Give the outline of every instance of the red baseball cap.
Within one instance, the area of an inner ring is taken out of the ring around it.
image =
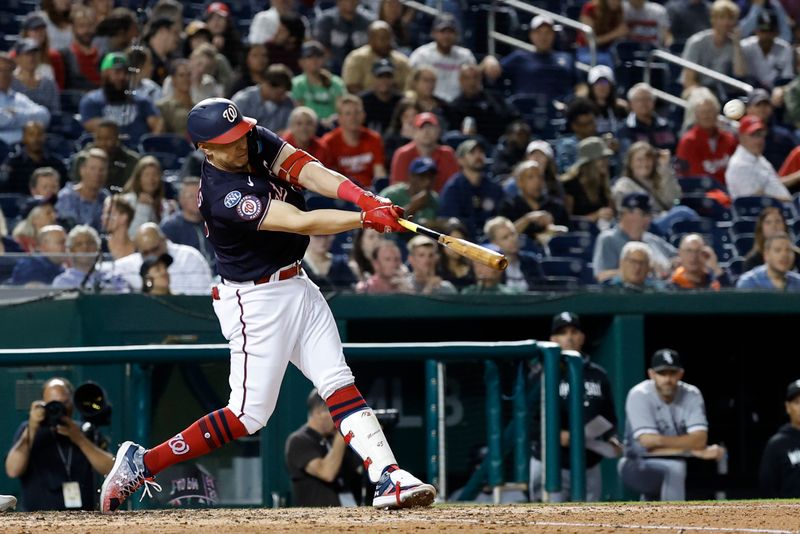
[[[739,133],[746,135],[751,135],[761,130],[767,129],[765,123],[758,117],[754,115],[746,115],[740,119],[739,124]]]
[[[210,14],[214,13],[227,18],[230,14],[230,9],[225,3],[221,2],[212,2],[207,8],[206,13]]]
[[[414,122],[414,127],[419,128],[426,124],[432,124],[439,127],[439,121],[435,114],[428,112],[424,112],[416,115]]]

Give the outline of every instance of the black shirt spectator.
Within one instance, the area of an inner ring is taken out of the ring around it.
[[[358,3],[344,0],[338,0],[336,6],[322,12],[314,25],[315,38],[323,44],[330,52],[328,67],[334,73],[340,73],[345,57],[353,50],[366,44],[368,40],[368,28],[373,19],[372,15],[369,11],[359,8]]]
[[[537,162],[529,160],[520,164],[515,170],[514,175],[516,182],[518,194],[504,198],[499,208],[498,213],[512,221],[519,233],[523,233],[532,239],[536,239],[539,234],[548,230],[551,224],[569,226],[569,217],[564,206],[559,200],[548,197],[542,169]]]
[[[638,141],[645,141],[659,149],[667,149],[674,153],[677,142],[675,130],[670,124],[668,120],[655,113],[655,97],[650,86],[644,83],[637,83],[628,92],[628,101],[632,110],[625,119],[618,133],[621,148],[620,152],[626,152],[628,147]]]
[[[170,65],[174,53],[178,45],[179,35],[179,30],[175,24],[171,19],[164,17],[155,19],[151,22],[145,35],[144,40],[150,49],[152,57],[152,70],[151,79],[161,86],[170,71]]]
[[[475,65],[463,65],[459,77],[461,93],[450,105],[450,124],[456,126],[461,125],[465,117],[474,117],[478,133],[492,143],[496,143],[505,130],[508,124],[518,117],[518,113],[500,96],[493,95],[485,91],[483,87],[481,69]]]
[[[387,59],[380,59],[372,66],[373,81],[372,88],[360,94],[363,104],[366,117],[365,122],[367,127],[383,135],[389,127],[395,107],[404,96],[394,90],[394,65]]]
[[[499,139],[492,155],[491,174],[500,180],[500,176],[511,173],[514,166],[526,158],[526,149],[530,141],[531,131],[530,126],[521,120],[517,120],[509,124],[506,129],[505,134]]]
[[[67,177],[67,172],[62,160],[45,149],[46,134],[44,126],[39,122],[27,122],[23,130],[22,144],[12,153],[5,160],[0,167],[0,192],[9,193],[29,194],[29,181],[34,170],[43,167],[50,167],[58,171],[61,179]]]

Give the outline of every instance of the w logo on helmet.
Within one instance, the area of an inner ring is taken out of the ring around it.
[[[237,119],[238,112],[235,106],[229,105],[226,110],[222,114],[225,119],[232,123]]]

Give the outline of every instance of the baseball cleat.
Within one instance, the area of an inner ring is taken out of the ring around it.
[[[143,499],[145,495],[152,498],[151,487],[161,492],[161,486],[153,481],[152,476],[148,473],[143,461],[145,448],[130,441],[126,441],[120,447],[115,458],[115,462],[111,470],[106,477],[101,489],[100,502],[100,512],[109,513],[118,509],[125,501],[129,497],[144,485]]]
[[[17,498],[13,496],[9,495],[0,495],[0,512],[4,512],[12,510],[16,507],[17,502]]]
[[[436,490],[432,485],[424,483],[403,469],[396,469],[392,471],[385,471],[377,484],[373,501],[373,507],[380,509],[395,509],[431,506],[436,496]]]

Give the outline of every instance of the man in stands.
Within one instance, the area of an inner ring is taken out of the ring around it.
[[[80,180],[77,184],[71,182],[59,191],[56,206],[59,218],[68,221],[72,224],[84,224],[92,226],[96,230],[100,231],[103,206],[106,198],[110,195],[109,191],[105,188],[108,158],[104,150],[97,148],[90,148],[86,153],[78,169]]]
[[[66,242],[67,236],[65,231],[60,225],[48,225],[40,229],[37,235],[36,255],[19,260],[14,266],[11,277],[7,283],[11,285],[21,285],[29,287],[42,286],[50,286],[55,278],[64,271],[63,263],[66,259]]]
[[[337,0],[335,6],[322,12],[314,24],[314,36],[329,50],[329,67],[332,72],[339,73],[347,55],[353,50],[364,45],[368,42],[368,29],[374,17],[367,9],[359,8],[358,0]]]
[[[716,254],[712,248],[706,244],[702,236],[698,234],[688,234],[681,239],[678,251],[679,264],[670,277],[669,287],[675,289],[706,289],[719,290],[723,284],[728,285],[725,272],[719,265]]]
[[[590,99],[578,97],[571,101],[566,108],[565,116],[569,129],[572,133],[559,136],[555,141],[554,146],[556,154],[556,163],[559,172],[564,172],[578,160],[578,148],[582,140],[590,137],[597,136],[596,107]]]
[[[408,253],[408,261],[411,271],[407,276],[407,282],[413,294],[431,295],[455,294],[458,290],[448,281],[444,280],[436,274],[436,269],[439,258],[438,247],[436,242],[425,236],[417,235],[410,240],[407,245]]]
[[[754,79],[763,87],[771,90],[777,80],[788,81],[794,77],[794,68],[795,62],[794,53],[791,44],[778,37],[778,16],[772,9],[763,9],[758,16],[755,35],[742,39],[741,46],[749,76]]]
[[[728,164],[725,175],[728,191],[732,199],[745,196],[768,196],[789,203],[793,198],[772,166],[763,154],[766,141],[767,129],[766,125],[759,117],[752,115],[745,115],[739,122],[739,143]]]
[[[87,91],[98,88],[101,84],[100,71],[100,57],[98,49],[93,44],[97,25],[96,14],[91,7],[78,4],[71,11],[73,41],[69,47],[60,51],[64,63],[65,81],[65,89]]]
[[[25,124],[23,129],[22,142],[15,152],[9,155],[0,167],[0,191],[8,193],[28,194],[30,176],[37,168],[46,167],[54,168],[62,176],[66,176],[66,169],[60,158],[50,153],[45,147],[46,135],[45,126],[41,123],[32,121]]]
[[[133,206],[120,194],[116,194],[107,198],[104,204],[103,221],[103,227],[107,242],[107,247],[109,252],[114,260],[120,259],[136,252],[136,248],[129,234],[130,225],[133,220],[135,211]]]
[[[372,67],[373,80],[369,89],[360,94],[365,109],[366,123],[367,127],[383,135],[389,127],[395,106],[403,98],[402,93],[396,89],[395,77],[395,68],[389,59],[382,58],[376,61]]]
[[[178,199],[180,210],[162,221],[160,227],[167,239],[174,243],[191,246],[199,251],[210,265],[214,266],[214,253],[206,238],[203,219],[198,207],[198,197],[200,189],[200,178],[191,176],[184,178],[181,182]]]
[[[373,250],[371,257],[373,272],[367,279],[360,282],[356,285],[355,292],[365,294],[400,293],[409,293],[411,290],[402,261],[400,249],[394,241],[388,240],[382,240]]]
[[[288,131],[282,136],[286,141],[296,148],[304,150],[316,158],[321,161],[328,161],[329,157],[327,148],[320,138],[315,135],[318,127],[318,117],[316,113],[312,108],[304,106],[298,106],[293,109],[289,116]]]
[[[521,250],[520,236],[513,222],[504,216],[499,216],[488,219],[483,230],[485,237],[505,255],[509,265],[503,272],[504,277],[503,281],[506,286],[520,292],[532,290],[543,283],[544,277],[537,255],[529,251]]]
[[[436,162],[431,157],[418,157],[411,162],[408,171],[408,180],[391,185],[380,192],[380,196],[388,198],[395,204],[404,208],[406,217],[411,217],[422,224],[431,224],[436,217],[439,206],[439,194],[432,189],[438,170]]]
[[[784,162],[792,151],[799,143],[797,137],[777,120],[774,115],[774,109],[770,95],[766,90],[757,88],[748,95],[746,111],[748,115],[753,115],[761,119],[767,127],[767,133],[763,155],[767,159],[774,169],[781,169]],[[781,176],[791,174],[780,172]]]
[[[624,40],[651,45],[656,48],[668,48],[672,41],[672,37],[669,28],[670,24],[666,9],[659,3],[643,0],[629,0],[624,7],[624,16],[628,31]]]
[[[30,177],[29,184],[29,192],[32,197],[48,198],[57,195],[60,188],[61,177],[57,170],[51,167],[42,167],[33,171]]]
[[[4,110],[0,115],[0,140],[10,147],[21,141],[23,128],[29,121],[37,122],[46,126],[50,124],[50,113],[45,107],[35,103],[26,95],[11,88],[11,84],[13,77],[13,72],[16,67],[14,60],[5,52],[0,52],[0,110]]]
[[[94,141],[86,146],[86,150],[94,147],[104,150],[108,157],[106,186],[112,191],[121,192],[131,175],[136,164],[141,157],[139,153],[128,148],[121,143],[119,137],[119,125],[111,119],[103,118],[97,124],[94,136]],[[85,156],[85,151],[80,153],[73,159],[72,170],[70,174],[72,180],[76,182],[79,178],[77,170]]]
[[[790,292],[800,292],[800,275],[792,271],[795,264],[795,247],[788,234],[777,234],[767,238],[764,247],[764,264],[745,273],[737,280],[736,288],[743,289],[776,290]]]
[[[689,98],[689,106],[694,109],[695,122],[693,126],[681,136],[676,152],[676,157],[680,164],[679,174],[689,177],[710,176],[725,185],[725,172],[730,158],[736,148],[737,141],[734,135],[718,128],[717,122],[720,110],[719,100],[708,90],[704,89],[696,89]]]
[[[482,79],[483,75],[480,67],[473,64],[465,64],[460,68],[458,77],[459,87],[459,92],[449,108],[449,122],[454,125],[461,125],[466,117],[474,117],[478,133],[492,144],[496,143],[509,124],[518,118],[519,114],[502,96],[492,94],[484,90]]]
[[[372,71],[376,62],[382,59],[389,61],[394,66],[394,79],[397,89],[405,89],[410,71],[408,58],[400,52],[393,48],[393,32],[389,24],[381,20],[370,23],[368,34],[368,43],[354,50],[347,55],[342,68],[342,78],[348,91],[353,94],[357,94],[371,87],[375,75]]]
[[[670,125],[668,120],[658,115],[655,111],[656,99],[651,86],[645,83],[638,83],[629,89],[627,95],[631,110],[618,134],[622,153],[626,152],[629,146],[638,141],[646,141],[656,148],[674,151],[676,146],[676,140],[675,129]]]
[[[653,267],[651,247],[640,241],[630,241],[622,247],[619,259],[619,268],[616,275],[604,281],[603,285],[607,287],[618,288],[628,291],[639,292],[651,289],[662,289],[662,281],[653,279],[650,275]]]
[[[267,69],[263,82],[246,88],[233,95],[232,99],[238,106],[243,115],[256,119],[259,124],[275,132],[279,132],[286,128],[289,120],[289,116],[294,107],[294,103],[289,95],[292,88],[292,73],[285,65],[273,64]]]
[[[180,41],[180,29],[174,21],[165,17],[159,17],[149,23],[143,42],[147,45],[151,52],[153,65],[151,79],[160,86],[164,81],[171,69],[171,62],[174,58],[174,54]]]
[[[441,192],[445,182],[459,170],[458,163],[455,153],[451,147],[439,143],[439,138],[441,131],[438,118],[434,114],[428,112],[418,113],[414,120],[414,136],[411,142],[399,148],[395,153],[392,160],[390,180],[392,184],[407,182],[411,162],[419,157],[429,157],[435,162],[437,171],[433,185],[434,191]]]

